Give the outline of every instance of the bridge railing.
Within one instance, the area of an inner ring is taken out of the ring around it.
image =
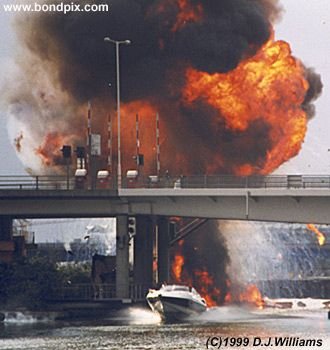
[[[60,176],[56,175],[38,176],[27,176],[23,175],[21,176],[0,176],[0,190],[8,189],[31,190],[66,190],[75,188],[75,179],[72,177]]]
[[[182,175],[176,176],[140,176],[134,179],[123,178],[122,188],[173,188],[175,189],[188,188],[192,189],[197,188],[229,188],[227,189],[240,188],[330,188],[330,176],[326,175],[278,175],[241,177],[228,175],[206,175],[186,176]],[[23,190],[91,190],[95,191],[100,190],[112,190],[116,188],[114,181],[99,183],[96,181],[91,189],[86,179],[84,183],[73,177],[59,176],[0,176],[0,190],[10,189]]]
[[[173,188],[177,189],[184,188],[226,188],[230,189],[237,188],[330,188],[330,176],[322,175],[280,175],[258,176],[241,177],[228,175],[194,176],[175,176],[147,177],[141,178],[134,181],[130,181],[126,179],[123,183],[125,188]]]

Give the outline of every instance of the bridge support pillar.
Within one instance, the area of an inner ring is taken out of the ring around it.
[[[15,246],[12,238],[13,228],[13,220],[11,217],[5,216],[0,216],[0,261],[2,262],[6,262],[8,263],[12,261],[14,256]]]
[[[169,233],[169,222],[168,218],[164,217],[159,217],[157,221],[158,227],[158,282],[161,283],[165,282],[169,282],[169,244],[170,240]]]
[[[135,284],[142,285],[145,287],[149,288],[153,286],[153,239],[154,227],[155,227],[153,218],[150,216],[136,216],[136,235],[134,238],[134,280]]]
[[[121,215],[116,217],[116,272],[116,298],[129,298],[129,250],[128,227],[127,222],[128,224],[127,215]]]
[[[12,240],[13,226],[13,220],[11,217],[5,216],[0,216],[0,241],[8,241]]]

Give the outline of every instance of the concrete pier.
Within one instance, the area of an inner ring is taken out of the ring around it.
[[[151,216],[136,216],[136,235],[134,238],[134,283],[137,284],[144,285],[148,288],[153,287],[153,243],[155,227],[154,221]]]
[[[13,219],[9,216],[0,216],[0,241],[10,241],[12,240],[13,226]]]
[[[158,225],[158,282],[161,283],[165,282],[169,282],[169,243],[170,239],[169,234],[169,221],[167,217],[158,217],[157,223]]]
[[[125,215],[121,215],[116,217],[117,222],[116,237],[116,297],[124,299],[129,297],[129,242],[127,229],[128,217]]]
[[[8,263],[12,262],[13,258],[14,258],[15,246],[12,235],[13,233],[13,219],[9,216],[0,216],[0,262],[4,262]]]

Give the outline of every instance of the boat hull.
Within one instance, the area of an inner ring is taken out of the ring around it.
[[[147,300],[152,310],[160,314],[163,320],[167,322],[179,321],[181,322],[186,320],[187,318],[198,315],[206,310],[206,306],[200,303],[193,300],[183,298],[166,296],[159,295],[157,298],[153,298],[153,300]]]

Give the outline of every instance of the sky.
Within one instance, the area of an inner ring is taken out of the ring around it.
[[[13,175],[25,174],[24,168],[17,157],[11,141],[9,139],[7,129],[6,107],[0,104],[0,175],[8,175],[15,174]],[[0,86],[3,85],[6,68],[13,65],[15,49],[17,42],[15,39],[15,34],[10,24],[14,16],[3,12],[2,8],[0,8],[1,37],[0,44],[0,67],[3,67],[0,71]],[[0,5],[6,1],[4,0],[0,0]]]
[[[328,38],[330,37],[330,2],[327,0],[282,0],[281,2],[285,10],[283,14],[282,21],[275,26],[276,36],[277,39],[282,39],[289,42],[295,56],[298,57],[308,66],[314,67],[321,76],[323,84],[323,91],[322,96],[316,101],[316,115],[313,120],[309,122],[307,134],[300,154],[295,158],[281,167],[277,172],[284,174],[290,173],[313,174],[330,174],[330,140],[329,136],[330,126],[330,92],[329,88],[330,78],[330,60],[328,59],[330,50],[330,43]]]
[[[275,25],[275,35],[277,40],[284,40],[290,43],[294,55],[299,58],[308,66],[314,67],[321,76],[324,87],[322,95],[316,102],[316,116],[309,122],[307,134],[302,149],[297,157],[281,166],[275,173],[282,174],[330,174],[330,140],[328,136],[330,129],[330,93],[329,89],[330,77],[330,61],[328,57],[330,50],[330,0],[282,0],[281,3],[284,9],[281,21]],[[0,6],[1,39],[0,44],[0,86],[4,86],[4,73],[14,65],[15,59],[15,51],[19,44],[16,39],[11,23],[14,19],[14,14],[4,13]],[[6,107],[0,104],[0,175],[13,175],[26,174],[23,167],[16,155],[7,131]],[[0,0],[0,4],[8,3],[8,0]]]

